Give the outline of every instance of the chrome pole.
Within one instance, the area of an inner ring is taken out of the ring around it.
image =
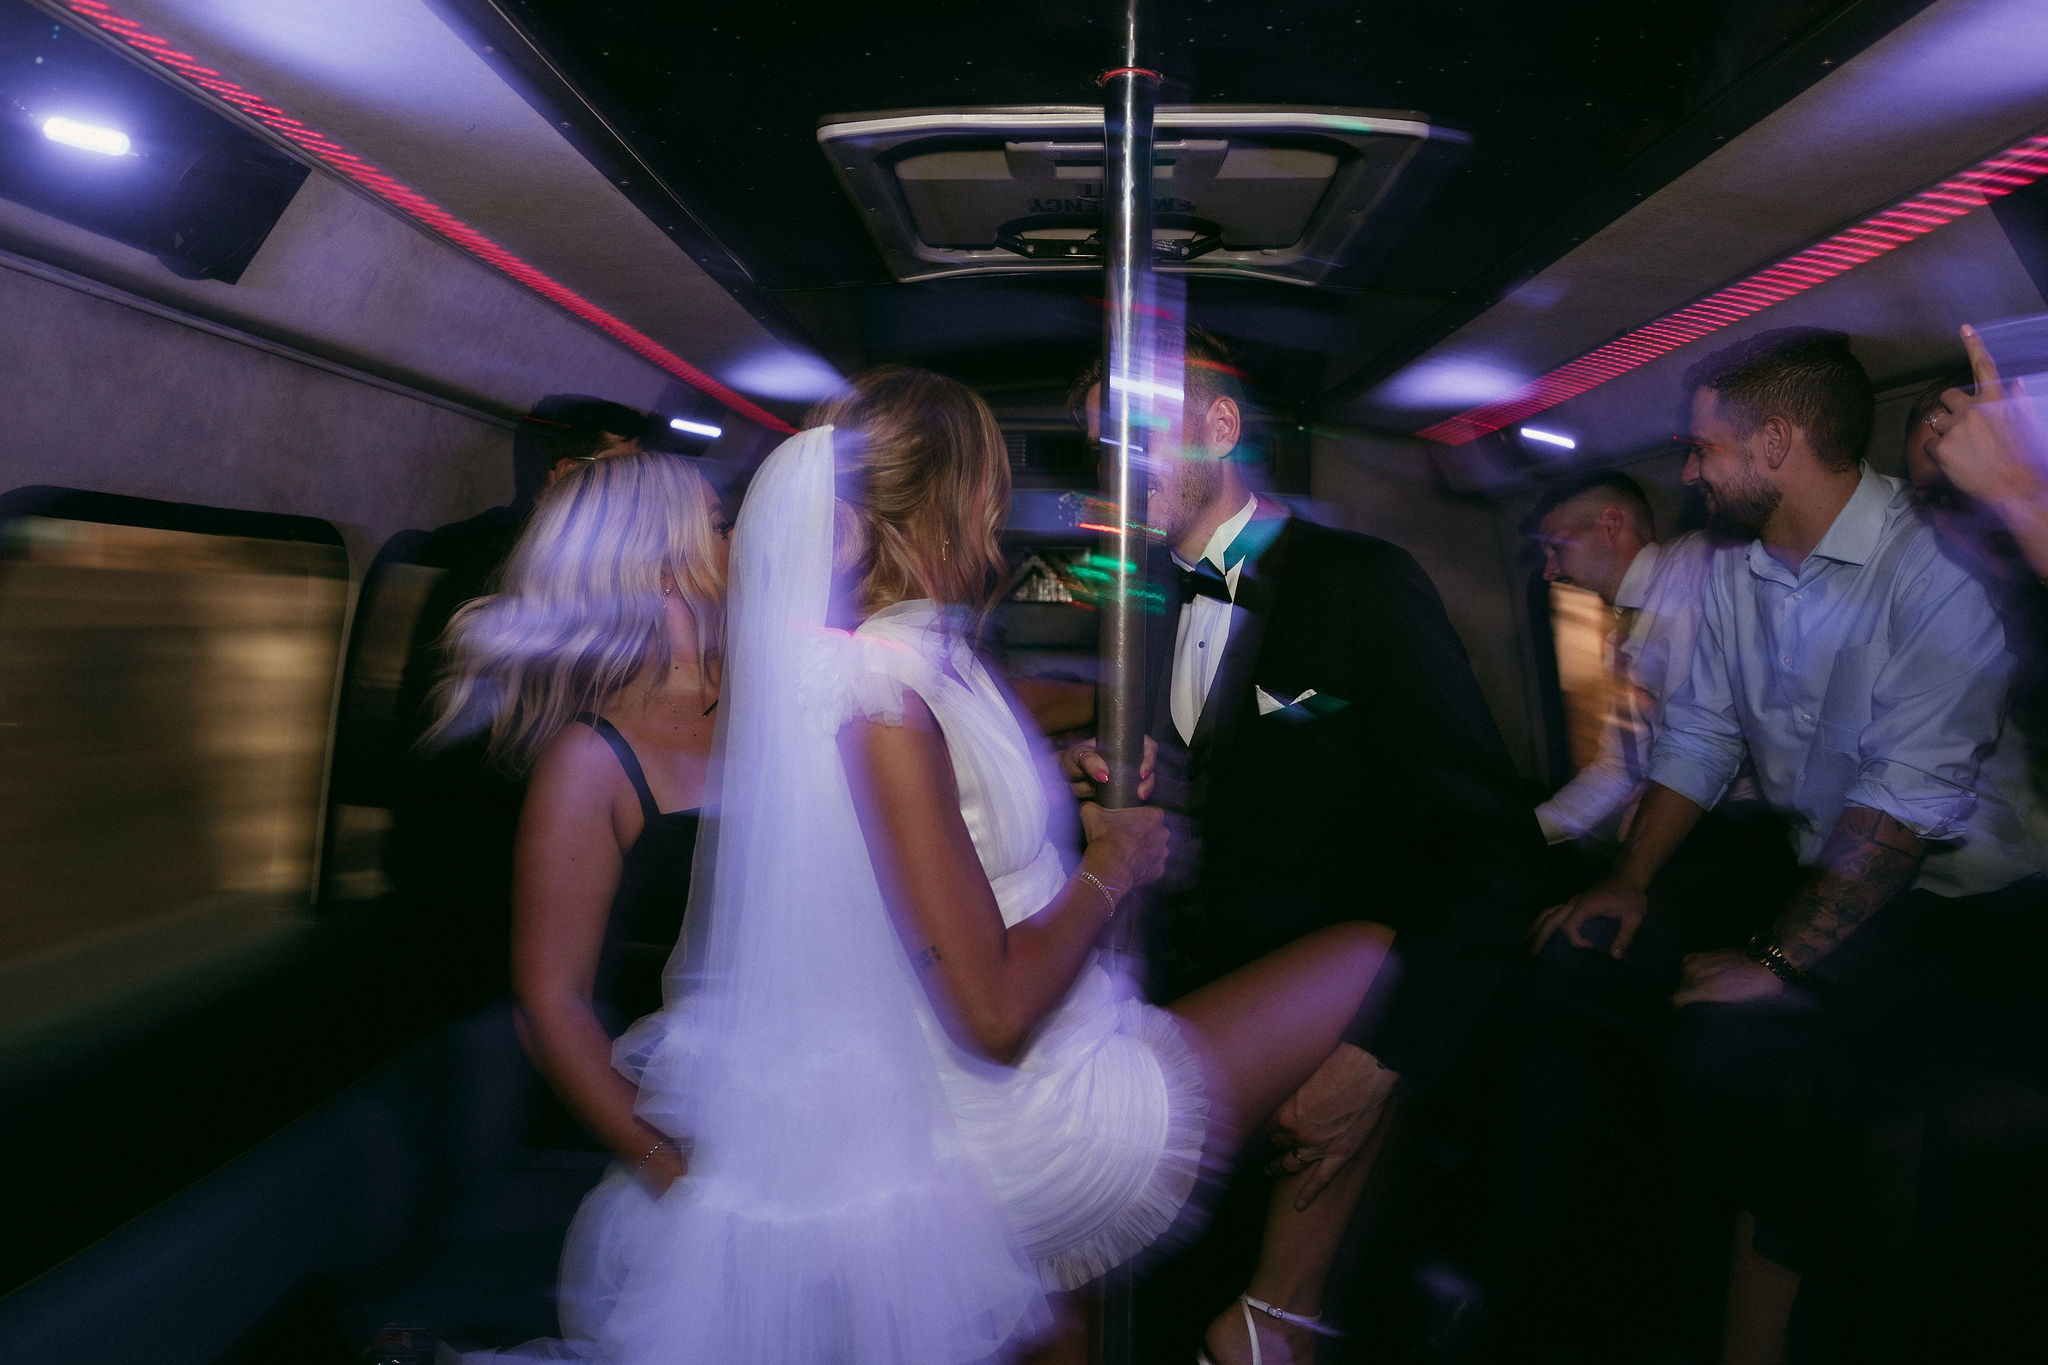
[[[1104,535],[1101,550],[1109,571],[1109,590],[1101,602],[1098,738],[1111,778],[1100,798],[1107,807],[1136,806],[1146,718],[1143,714],[1146,622],[1144,521],[1147,445],[1161,430],[1153,339],[1158,315],[1153,273],[1153,132],[1160,75],[1139,65],[1138,0],[1125,0],[1121,65],[1104,74],[1105,195],[1103,227],[1106,295],[1105,378],[1100,404]],[[1096,1317],[1094,1358],[1103,1365],[1126,1365],[1135,1358],[1135,1278],[1127,1265],[1108,1277]],[[1120,937],[1128,946],[1137,915],[1125,915]]]
[[[1145,653],[1144,572],[1145,458],[1148,440],[1160,430],[1152,344],[1156,308],[1153,275],[1153,132],[1160,75],[1139,65],[1138,0],[1125,0],[1121,66],[1105,73],[1105,167],[1103,235],[1107,294],[1105,381],[1101,402],[1103,489],[1107,526],[1101,550],[1111,579],[1101,610],[1099,712],[1100,745],[1111,775],[1103,803],[1114,808],[1136,805],[1145,723],[1142,711]]]

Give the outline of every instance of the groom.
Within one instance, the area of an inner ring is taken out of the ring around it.
[[[1348,1160],[1369,1160],[1397,1089],[1423,1097],[1456,1095],[1479,1023],[1534,914],[1543,841],[1460,642],[1430,581],[1408,553],[1386,542],[1318,526],[1253,493],[1243,463],[1245,395],[1229,356],[1218,340],[1192,328],[1187,336],[1183,439],[1152,457],[1148,521],[1162,533],[1152,581],[1167,587],[1165,614],[1149,623],[1146,717],[1158,750],[1155,802],[1169,809],[1179,852],[1151,915],[1150,994],[1167,1001],[1322,926],[1344,920],[1378,920],[1396,929],[1400,972],[1383,974],[1335,1055],[1275,1116],[1276,1171],[1316,1168],[1302,1195],[1311,1200]],[[1063,756],[1070,778],[1106,779],[1101,755],[1086,745]],[[1083,388],[1094,431],[1100,386]]]

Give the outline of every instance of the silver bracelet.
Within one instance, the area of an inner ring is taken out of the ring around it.
[[[1113,888],[1085,869],[1077,871],[1078,876],[1096,888],[1102,895],[1108,906],[1110,916],[1113,917],[1118,906],[1120,897],[1123,893],[1121,888]]]
[[[665,1137],[648,1150],[638,1162],[635,1169],[636,1173],[643,1170],[650,1160],[663,1148],[677,1149],[675,1141]]]

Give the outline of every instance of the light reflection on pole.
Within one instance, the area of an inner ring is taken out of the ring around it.
[[[1111,772],[1103,803],[1114,807],[1135,806],[1145,727],[1142,707],[1145,652],[1144,570],[1147,550],[1142,529],[1148,447],[1162,432],[1154,343],[1158,318],[1153,269],[1153,121],[1160,76],[1139,65],[1138,0],[1126,0],[1122,36],[1123,63],[1100,78],[1105,92],[1105,216],[1103,226],[1107,303],[1105,378],[1100,406],[1105,525],[1100,557],[1109,579],[1101,605],[1101,684],[1098,694],[1101,750]]]

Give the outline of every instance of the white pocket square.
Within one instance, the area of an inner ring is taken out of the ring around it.
[[[1261,687],[1255,685],[1255,697],[1260,715],[1265,715],[1297,705],[1317,695],[1315,689],[1308,689],[1291,700],[1284,700]]]

